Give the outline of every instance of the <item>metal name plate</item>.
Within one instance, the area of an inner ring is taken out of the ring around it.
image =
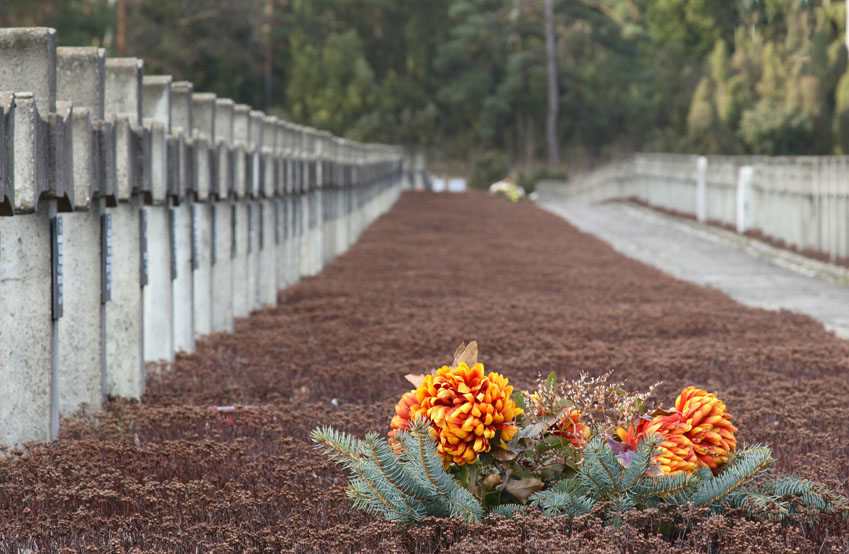
[[[231,204],[231,258],[235,257],[237,253],[237,209],[235,204]]]
[[[148,285],[149,279],[148,254],[147,213],[145,209],[139,209],[139,226],[140,248],[140,285],[144,287]]]
[[[170,262],[171,278],[172,281],[176,279],[178,274],[177,271],[178,267],[177,252],[177,216],[175,208],[169,208],[168,213],[168,219],[170,232],[169,235]]]
[[[214,203],[211,206],[211,265],[215,265],[217,261],[218,228],[217,207]]]
[[[197,205],[192,203],[191,208],[191,267],[193,271],[199,269],[199,238],[197,210]]]
[[[113,276],[112,275],[112,231],[111,214],[101,214],[100,218],[101,224],[101,303],[104,304],[111,301],[112,283]]]
[[[52,314],[53,320],[59,320],[63,315],[63,293],[64,289],[63,276],[63,235],[62,220],[61,216],[55,216],[50,219],[52,255]]]

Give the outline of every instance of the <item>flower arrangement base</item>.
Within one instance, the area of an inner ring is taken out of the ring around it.
[[[849,517],[849,500],[821,485],[795,476],[773,476],[767,471],[774,461],[770,447],[763,445],[737,447],[736,428],[724,403],[713,394],[693,386],[684,388],[670,409],[646,405],[656,385],[643,392],[628,392],[622,383],[610,381],[612,371],[593,379],[583,374],[579,379],[560,383],[553,372],[532,391],[514,391],[503,375],[483,369],[476,342],[458,347],[452,363],[425,374],[405,376],[416,388],[401,395],[386,438],[373,432],[360,439],[327,427],[315,429],[311,437],[321,452],[350,472],[348,495],[358,509],[403,525],[434,517],[460,517],[473,523],[493,514],[509,517],[519,513],[580,517],[598,513],[606,524],[620,526],[631,512],[649,510],[673,512],[683,506],[714,513],[741,510],[751,518],[778,521],[796,517]]]

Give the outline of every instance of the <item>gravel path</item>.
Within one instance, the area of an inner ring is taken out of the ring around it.
[[[849,345],[806,316],[744,307],[717,291],[683,282],[616,253],[612,248],[530,203],[511,205],[480,193],[456,194],[405,193],[393,210],[372,225],[353,248],[316,276],[282,292],[281,305],[238,322],[235,333],[201,340],[196,353],[178,357],[173,373],[153,375],[142,403],[112,400],[94,421],[82,418],[65,421],[59,439],[0,459],[0,553],[29,548],[36,552],[195,552],[405,552],[526,552],[803,551],[841,552],[849,548],[849,530],[818,526],[802,530],[718,516],[693,531],[687,541],[674,544],[630,526],[604,531],[592,516],[579,522],[530,516],[469,526],[450,520],[402,530],[353,510],[346,498],[344,473],[313,452],[307,437],[314,426],[329,424],[353,433],[387,430],[395,401],[408,387],[402,376],[447,363],[460,340],[477,340],[487,369],[502,372],[519,388],[531,387],[540,372],[575,378],[581,370],[595,375],[612,368],[635,389],[663,380],[656,396],[669,404],[683,386],[694,384],[719,394],[735,417],[740,442],[766,442],[773,447],[781,471],[795,471],[849,493],[849,426],[845,407],[849,392]],[[246,405],[236,412],[212,410],[209,406]]]
[[[698,284],[719,289],[744,305],[774,310],[785,309],[811,316],[842,338],[849,339],[849,287],[846,283],[836,284],[806,273],[813,272],[808,268],[822,264],[815,261],[805,262],[801,256],[788,254],[772,263],[747,252],[751,246],[761,244],[741,236],[733,244],[725,240],[728,232],[624,203],[585,204],[546,202],[544,208],[564,218],[579,229],[605,241],[622,254],[658,268],[671,275]],[[789,258],[802,261],[794,265],[795,271],[780,266]]]

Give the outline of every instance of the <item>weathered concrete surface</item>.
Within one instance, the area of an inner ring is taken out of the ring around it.
[[[191,82],[185,81],[176,81],[171,83],[171,126],[172,130],[181,129],[186,136],[190,136],[193,128],[192,97],[194,86]]]
[[[216,111],[217,98],[215,94],[211,93],[192,93],[192,109],[194,130],[196,130],[208,139],[213,144],[216,140],[215,128],[216,120]]]
[[[276,253],[275,256],[277,287],[282,290],[288,286],[287,277],[288,252],[287,243],[286,214],[286,202],[284,198],[276,198],[274,201],[276,205],[277,213],[277,220],[279,241],[275,246]]]
[[[107,58],[106,62],[105,83],[105,112],[125,116],[135,125],[141,124],[142,118],[142,88],[144,63],[140,58]]]
[[[294,283],[296,279],[296,256],[294,230],[294,201],[292,195],[288,194],[282,199],[281,212],[283,233],[282,237],[283,245],[283,255],[280,269],[283,273],[283,278],[284,286],[288,286]]]
[[[262,215],[260,219],[262,239],[258,245],[259,251],[259,290],[260,304],[264,307],[272,307],[277,305],[277,293],[278,289],[276,256],[277,250],[275,243],[275,199],[263,199],[257,204]]]
[[[70,415],[81,409],[88,413],[99,409],[102,400],[101,383],[102,358],[101,321],[101,231],[100,212],[94,207],[87,211],[63,214],[64,264],[64,314],[58,327],[59,339],[59,411],[62,416]]]
[[[168,75],[144,75],[142,83],[142,99],[143,105],[142,110],[144,118],[148,118],[163,123],[168,131],[170,131],[171,123],[171,87],[173,80],[172,76]]]
[[[323,246],[323,226],[321,220],[322,212],[323,208],[322,203],[322,195],[320,190],[314,190],[311,194],[311,211],[310,215],[311,239],[309,247],[311,254],[311,260],[310,275],[315,275],[320,272],[324,265]]]
[[[161,206],[145,208],[147,216],[148,284],[143,288],[144,300],[144,361],[163,361],[170,362],[174,360],[172,313],[173,309],[172,302],[170,235],[168,208]]]
[[[298,256],[295,215],[295,196],[288,194],[283,200],[284,213],[285,220],[284,224],[286,245],[285,244],[286,252],[286,287],[298,280]]]
[[[234,227],[236,232],[235,243],[236,247],[235,255],[232,260],[233,274],[233,317],[246,317],[251,311],[248,293],[249,289],[248,278],[248,213],[247,202],[235,202],[235,215],[236,219]]]
[[[176,263],[177,275],[173,282],[173,299],[174,347],[176,351],[194,352],[193,305],[193,283],[191,261],[191,234],[192,228],[191,205],[185,202],[174,208],[176,223]]]
[[[170,227],[167,204],[168,182],[168,155],[167,138],[170,132],[171,116],[171,92],[172,76],[143,76],[142,91],[144,125],[152,131],[151,188],[154,206],[145,208],[147,220],[148,282],[143,291],[144,329],[144,361],[149,362],[163,361],[171,363],[174,359],[173,291],[171,269]]]
[[[211,287],[212,301],[212,332],[229,332],[233,330],[233,261],[231,257],[232,226],[231,213],[231,202],[215,202],[215,239],[214,244],[215,262],[212,266],[212,283]]]
[[[344,212],[345,208],[344,201],[344,192],[341,190],[336,190],[334,196],[334,203],[335,207],[334,218],[334,222],[333,226],[335,235],[334,246],[334,252],[336,256],[343,251],[345,242],[344,229]]]
[[[89,47],[85,48],[57,48],[57,99],[74,103],[74,196],[75,208],[84,210],[63,215],[64,233],[64,315],[58,326],[58,339],[59,413],[63,416],[71,415],[80,409],[88,413],[99,409],[103,396],[102,386],[105,357],[103,339],[103,311],[101,291],[101,212],[93,196],[99,188],[93,162],[95,156],[91,120],[104,118],[105,85],[105,49]]]
[[[0,312],[3,316],[0,320],[0,396],[3,400],[0,404],[0,444],[18,446],[23,442],[35,440],[44,441],[50,439],[51,389],[51,350],[44,337],[50,337],[52,332],[51,307],[51,257],[49,222],[46,212],[28,216],[0,217]]]
[[[139,219],[140,203],[136,197],[129,202],[123,203],[108,212],[112,214],[113,244],[113,280],[112,301],[106,313],[106,356],[107,364],[105,380],[106,394],[128,398],[139,398],[144,391],[143,343],[142,326],[142,296],[141,292]]]
[[[32,92],[42,113],[53,112],[56,108],[56,60],[57,34],[55,29],[42,27],[34,28],[10,28],[0,29],[0,84],[0,89],[12,92]]]
[[[134,186],[133,159],[130,150],[131,134],[142,122],[142,95],[143,61],[136,58],[111,58],[106,60],[105,87],[105,110],[108,115],[115,117],[116,146],[116,189],[119,199],[124,202],[129,201]]]
[[[620,204],[575,204],[554,201],[540,204],[546,209],[564,218],[581,230],[601,238],[622,254],[653,266],[678,278],[720,290],[744,305],[773,310],[786,309],[813,317],[841,337],[849,339],[849,288],[798,273],[752,256],[741,250],[711,237],[710,229],[705,228],[701,236],[683,230],[659,217],[654,217]]]
[[[259,246],[260,201],[248,200],[244,202],[248,205],[249,214],[246,219],[249,226],[247,229],[248,246],[247,259],[247,294],[248,313],[254,310],[261,308],[259,282],[260,265]]]
[[[194,330],[195,338],[212,333],[212,283],[211,250],[211,227],[212,223],[211,206],[205,203],[195,203],[193,207],[195,214],[197,229],[197,256],[198,268],[193,270],[193,290]]]
[[[74,203],[77,208],[87,208],[91,202],[96,189],[94,161],[95,157],[95,144],[92,132],[92,121],[104,119],[104,90],[105,60],[106,54],[103,48],[57,48],[57,100],[71,102],[73,106],[73,163]]]
[[[297,251],[298,267],[298,279],[310,275],[310,254],[309,247],[311,236],[309,226],[309,220],[310,200],[308,192],[296,196],[296,218],[297,226],[296,235],[298,243]]]
[[[326,223],[325,233],[326,239],[328,260],[334,258],[341,252],[338,243],[339,236],[338,229],[339,192],[333,188],[325,191],[326,216],[328,219]]]

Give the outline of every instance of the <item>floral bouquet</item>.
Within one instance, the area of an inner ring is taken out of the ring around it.
[[[493,184],[488,189],[489,194],[498,197],[502,198],[512,203],[517,203],[521,201],[525,198],[525,192],[524,188],[516,184],[510,178],[506,178]]]
[[[532,391],[514,391],[504,376],[494,372],[487,373],[478,359],[477,343],[458,347],[452,364],[423,375],[406,375],[415,388],[400,397],[386,439],[372,432],[362,440],[326,427],[315,429],[311,437],[323,453],[346,468],[351,476],[348,494],[358,509],[407,525],[429,516],[448,517],[460,516],[471,522],[481,520],[490,512],[509,517],[517,511],[537,509],[546,515],[566,514],[573,517],[601,509],[607,521],[617,523],[628,510],[691,505],[719,512],[733,507],[746,509],[751,516],[782,520],[800,511],[812,519],[823,513],[849,516],[849,500],[816,483],[793,476],[772,476],[768,470],[773,460],[769,447],[760,444],[737,449],[736,428],[724,403],[711,393],[690,385],[681,391],[670,410],[646,405],[657,384],[642,392],[627,392],[623,384],[610,381],[612,371],[594,379],[582,374],[579,379],[561,383],[553,372]]]

